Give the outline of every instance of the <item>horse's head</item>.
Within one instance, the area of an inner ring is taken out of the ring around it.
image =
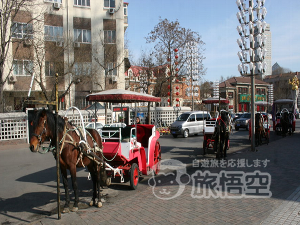
[[[226,126],[228,124],[230,119],[229,116],[229,112],[225,111],[226,110],[221,110],[220,114],[221,118],[224,122]]]
[[[37,152],[42,143],[46,140],[47,136],[51,138],[52,132],[51,134],[51,130],[49,127],[49,117],[48,119],[49,112],[44,109],[42,110],[36,111],[35,114],[33,121],[32,120],[31,124],[33,127],[33,133],[30,139],[30,150],[33,152]]]

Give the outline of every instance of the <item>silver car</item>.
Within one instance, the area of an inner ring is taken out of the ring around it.
[[[237,131],[241,128],[246,128],[244,129],[249,130],[249,122],[251,118],[251,113],[243,113],[241,117],[235,120],[235,130]]]
[[[204,111],[197,111],[193,112],[187,112],[180,115],[175,122],[172,123],[170,127],[170,131],[174,138],[175,138],[179,135],[183,135],[184,138],[186,138],[191,134],[195,134],[195,135],[203,132],[204,126],[204,121],[207,120],[211,119],[211,115],[208,112]]]

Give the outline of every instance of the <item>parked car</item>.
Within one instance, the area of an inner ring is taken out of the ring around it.
[[[102,131],[103,125],[101,122],[96,122],[96,129],[100,135],[102,135]],[[90,128],[95,129],[95,122],[91,122],[89,123],[84,127],[86,128]]]
[[[105,124],[104,127],[118,127],[123,128],[127,126],[125,123],[112,123],[110,124]]]
[[[95,129],[95,122],[91,122],[89,123],[84,127],[87,128],[91,128]],[[96,122],[96,128],[98,131],[102,129],[103,128],[103,124],[100,122]]]
[[[249,122],[251,118],[251,113],[245,113],[241,115],[241,117],[235,120],[235,130],[237,131],[241,128],[246,128],[244,129],[249,130]]]
[[[234,119],[238,117],[235,113],[230,113],[230,118],[232,123],[234,120]]]
[[[239,119],[243,114],[244,113],[236,113],[234,119],[233,117],[233,122],[235,122],[235,120]]]
[[[179,135],[183,135],[184,138],[186,138],[191,134],[195,134],[195,135],[203,132],[204,126],[204,120],[208,120],[212,118],[209,112],[205,111],[195,111],[193,112],[186,112],[182,114],[177,118],[175,122],[172,123],[170,127],[170,131],[174,138],[175,138]]]

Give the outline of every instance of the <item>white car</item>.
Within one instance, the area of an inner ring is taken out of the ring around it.
[[[125,123],[113,123],[111,124],[105,124],[104,127],[118,127],[123,128],[127,126]]]
[[[99,122],[96,122],[96,130],[99,132],[101,132],[103,127],[103,124]],[[91,122],[89,123],[84,127],[87,128],[91,128],[95,129],[95,122]]]

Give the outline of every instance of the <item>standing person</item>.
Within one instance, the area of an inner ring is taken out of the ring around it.
[[[149,118],[150,117],[146,116],[145,121],[146,124],[151,124],[149,122]]]
[[[139,117],[136,117],[136,124],[141,124],[140,119]]]

